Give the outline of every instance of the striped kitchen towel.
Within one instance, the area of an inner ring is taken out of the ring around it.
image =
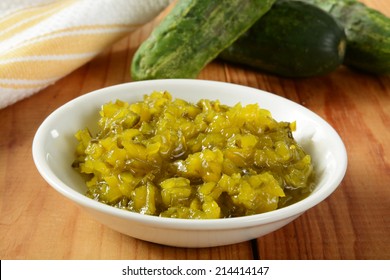
[[[169,4],[170,0],[0,0],[0,109],[12,104],[37,92],[55,82],[90,60],[103,50],[136,28],[151,20]]]

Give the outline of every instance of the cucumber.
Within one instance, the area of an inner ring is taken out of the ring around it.
[[[258,19],[270,9],[275,0],[179,0],[171,11],[140,46],[133,57],[131,68],[132,80],[138,80],[168,78],[196,78],[205,65],[215,58],[218,54],[252,26]]]
[[[324,75],[336,69],[342,64],[345,52],[346,38],[343,28],[339,25],[333,17],[319,8],[306,3],[295,1],[277,0],[270,11],[261,18],[241,37],[219,55],[222,60],[248,65],[260,70],[286,77],[306,77]]]
[[[315,5],[327,12],[336,18],[345,29],[347,40],[347,48],[344,61],[345,65],[373,74],[390,74],[390,18],[376,10],[370,8],[360,2],[353,0],[300,0],[307,3]]]

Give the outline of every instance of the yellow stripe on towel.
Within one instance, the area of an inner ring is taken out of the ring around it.
[[[80,26],[59,31],[29,40],[4,54],[0,58],[0,65],[4,64],[4,61],[22,57],[27,54],[40,54],[53,55],[74,54],[82,52],[102,51],[105,48],[110,45],[120,37],[126,34],[133,29],[137,27],[137,25],[108,25],[100,26],[96,25],[94,26]],[[72,45],[68,43],[72,41]]]
[[[48,55],[22,57],[0,66],[0,79],[17,79],[19,78],[35,80],[48,79],[59,77],[72,71],[80,65],[84,64],[97,54],[97,52],[92,53],[83,53],[71,55]],[[40,69],[40,71],[31,71],[31,69]],[[6,66],[3,70],[3,66]]]
[[[22,90],[26,89],[43,88],[51,84],[56,81],[56,79],[38,80],[25,80],[11,79],[7,80],[3,79],[4,80],[0,80],[0,88],[17,89]]]

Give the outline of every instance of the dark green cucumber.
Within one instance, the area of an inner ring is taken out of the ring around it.
[[[376,10],[370,8],[360,2],[352,0],[300,0],[319,7],[333,16],[341,23],[345,29],[347,40],[347,48],[344,61],[344,64],[369,73],[378,74],[390,74],[390,18]]]
[[[219,57],[228,61],[245,64],[270,73],[288,77],[307,77],[327,74],[342,65],[345,51],[346,39],[344,31],[334,18],[319,8],[306,3],[295,1],[277,0],[270,11],[261,18],[242,36],[229,47],[222,52]]]
[[[214,59],[218,54],[252,26],[258,19],[270,9],[275,0],[180,0],[163,20],[153,31],[147,40],[143,42],[134,55],[131,67],[132,80],[158,79],[163,78],[195,78],[207,63]]]

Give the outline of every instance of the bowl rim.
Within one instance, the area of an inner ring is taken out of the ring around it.
[[[58,192],[80,206],[99,212],[140,223],[149,225],[153,227],[178,229],[187,230],[222,230],[237,227],[242,228],[256,226],[271,223],[299,215],[326,199],[339,185],[343,179],[347,169],[347,154],[345,146],[337,131],[321,117],[307,108],[289,99],[263,90],[247,86],[227,82],[195,79],[165,79],[163,80],[151,80],[130,82],[102,88],[87,93],[71,100],[56,109],[46,117],[37,130],[33,139],[32,148],[33,160],[41,176]],[[282,102],[297,106],[317,122],[326,127],[328,132],[332,134],[330,137],[336,140],[342,161],[339,165],[338,173],[333,175],[332,180],[328,181],[320,190],[314,192],[304,199],[286,207],[274,210],[269,212],[247,216],[217,219],[186,219],[170,218],[147,215],[116,208],[94,200],[87,197],[68,186],[60,180],[50,168],[46,158],[43,145],[45,137],[50,133],[48,125],[55,116],[66,110],[85,99],[91,98],[92,95],[103,95],[113,90],[119,90],[128,89],[134,87],[141,87],[152,83],[158,86],[169,83],[173,83],[184,86],[208,85],[217,86],[225,86],[269,95],[273,98]]]

